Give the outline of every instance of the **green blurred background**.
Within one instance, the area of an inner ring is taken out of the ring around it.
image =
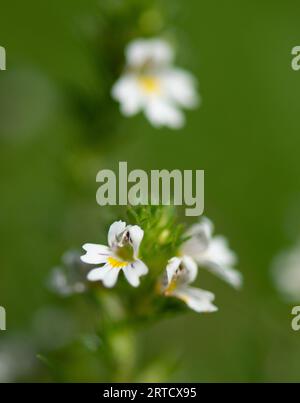
[[[153,129],[143,116],[126,119],[119,114],[117,104],[107,100],[112,114],[97,125],[98,140],[83,138],[89,135],[68,103],[68,98],[74,87],[96,95],[106,84],[97,75],[89,50],[80,34],[81,30],[93,35],[93,26],[90,22],[95,15],[101,20],[101,9],[98,2],[81,0],[47,1],[29,0],[25,2],[13,0],[1,3],[0,24],[0,44],[7,50],[7,71],[0,73],[0,163],[1,197],[0,222],[1,260],[0,303],[7,311],[7,332],[0,332],[0,339],[12,337],[30,325],[42,306],[52,306],[52,298],[45,286],[45,281],[52,267],[57,265],[63,252],[70,247],[78,248],[89,239],[97,241],[103,225],[113,220],[113,212],[107,213],[95,203],[96,186],[95,175],[103,167],[116,169],[119,161],[128,161],[130,169],[205,169],[205,214],[215,222],[217,233],[225,234],[239,257],[239,268],[244,276],[245,286],[239,293],[202,271],[201,286],[216,293],[220,311],[216,314],[202,316],[192,313],[170,320],[166,320],[140,334],[140,360],[148,362],[159,350],[176,352],[181,360],[179,366],[169,379],[173,381],[300,381],[300,334],[291,330],[291,306],[284,304],[273,288],[269,268],[274,255],[295,241],[300,234],[300,166],[299,162],[300,134],[299,112],[300,74],[291,69],[291,48],[300,44],[299,22],[300,4],[295,0],[210,1],[189,0],[142,2],[151,8],[150,23],[161,24],[155,10],[166,9],[168,33],[175,40],[177,51],[176,64],[192,71],[199,81],[203,104],[198,110],[187,113],[187,124],[183,130]],[[74,360],[72,373],[66,375],[67,380],[97,380],[92,366],[81,373]],[[123,2],[129,9],[133,2],[129,0]]]

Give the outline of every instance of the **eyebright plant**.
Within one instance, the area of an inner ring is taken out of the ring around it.
[[[69,308],[76,311],[72,314],[78,319],[83,327],[79,337],[85,347],[92,351],[92,357],[102,369],[101,379],[109,381],[137,381],[142,378],[151,381],[168,379],[175,365],[164,355],[158,364],[159,377],[147,368],[138,368],[137,351],[137,331],[166,318],[185,313],[190,309],[198,314],[215,312],[218,308],[214,304],[215,295],[211,292],[198,288],[198,279],[201,286],[201,270],[206,269],[238,289],[242,283],[242,275],[233,267],[236,263],[236,256],[229,248],[225,237],[213,236],[213,224],[204,216],[199,222],[188,228],[178,222],[175,208],[171,206],[136,206],[127,208],[126,217],[111,224],[107,231],[99,234],[99,239],[107,239],[106,244],[87,243],[83,244],[84,254],[69,251],[63,257],[61,267],[54,268],[49,285],[65,301],[70,301]],[[47,354],[43,361],[53,364],[53,353]],[[69,354],[73,351],[70,346]]]
[[[211,303],[215,298],[213,293],[193,287],[189,285],[196,280],[198,273],[198,266],[206,268],[238,289],[242,282],[241,274],[232,267],[236,262],[236,256],[229,248],[224,237],[212,237],[213,227],[211,221],[206,218],[202,218],[199,223],[194,225],[186,231],[181,225],[176,225],[174,209],[170,207],[140,207],[128,209],[128,214],[135,223],[129,225],[122,221],[117,221],[111,224],[108,233],[108,246],[89,243],[84,244],[83,248],[87,253],[80,258],[83,262],[96,266],[87,275],[88,281],[99,282],[105,287],[111,288],[117,286],[119,275],[122,271],[128,283],[135,288],[141,286],[140,292],[131,295],[139,300],[134,304],[142,315],[148,315],[161,314],[168,310],[168,304],[165,297],[174,297],[182,301],[190,308],[198,312],[213,312],[218,309]],[[143,304],[146,299],[147,304]]]

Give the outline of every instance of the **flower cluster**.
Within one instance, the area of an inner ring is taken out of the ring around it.
[[[159,292],[166,297],[175,297],[186,303],[190,308],[198,312],[213,312],[218,309],[213,305],[214,294],[189,285],[196,280],[198,268],[203,266],[238,289],[242,283],[242,275],[232,267],[236,264],[236,256],[229,248],[225,238],[218,236],[213,237],[213,224],[206,218],[202,218],[200,222],[192,226],[185,234],[185,240],[178,250],[177,256],[170,257],[162,277],[159,281]],[[89,272],[87,278],[91,281],[101,281],[105,287],[114,287],[122,270],[129,284],[137,288],[140,284],[140,277],[148,274],[149,270],[146,264],[138,257],[141,243],[145,232],[137,225],[128,225],[122,221],[116,221],[110,227],[108,234],[108,246],[88,243],[83,245],[86,254],[81,257],[82,261],[89,264],[100,265]]]

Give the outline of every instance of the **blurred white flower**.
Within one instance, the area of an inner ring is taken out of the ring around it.
[[[143,238],[144,232],[138,225],[131,226],[122,221],[118,221],[111,224],[108,234],[108,246],[92,244],[86,244],[82,246],[87,253],[80,257],[82,261],[89,264],[103,264],[103,266],[94,269],[90,271],[87,277],[89,281],[96,281],[101,280],[106,287],[112,287],[116,284],[120,270],[122,270],[128,282],[134,287],[140,286],[140,277],[148,273],[148,268],[138,257],[139,246]]]
[[[292,248],[288,250],[281,252],[273,261],[271,269],[275,285],[279,291],[288,302],[293,302],[300,303],[300,242]]]
[[[170,296],[178,298],[184,302],[192,309],[197,312],[214,312],[218,310],[212,303],[215,297],[211,292],[205,291],[198,288],[191,287],[189,284],[193,282],[196,278],[198,270],[197,265],[191,257],[183,256],[182,258],[174,257],[169,260],[166,270],[164,281],[164,287],[163,292],[165,296]]]
[[[76,251],[70,250],[65,253],[62,258],[62,263],[60,267],[55,267],[52,271],[50,276],[48,280],[48,285],[51,290],[60,295],[66,297],[74,294],[83,293],[87,288],[87,282],[86,277],[90,269],[85,265],[82,262],[80,258],[80,253]]]
[[[167,126],[174,129],[180,128],[184,125],[185,121],[184,115],[180,108],[193,108],[197,106],[199,102],[199,98],[196,89],[196,81],[190,73],[178,68],[171,66],[174,59],[173,50],[168,43],[160,39],[139,39],[130,43],[126,49],[126,68],[124,73],[115,84],[112,89],[112,97],[120,103],[121,112],[126,116],[132,116],[143,110],[148,120],[156,127]]]
[[[186,255],[191,257],[196,261],[198,265],[207,269],[227,282],[234,287],[237,288],[241,287],[242,283],[242,277],[241,273],[232,267],[237,263],[237,258],[235,253],[229,249],[228,243],[225,237],[221,236],[213,236],[213,224],[208,218],[203,217],[200,222],[191,226],[186,235],[190,237],[183,245],[181,251],[180,251],[182,255]]]

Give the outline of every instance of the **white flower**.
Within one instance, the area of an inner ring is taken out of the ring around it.
[[[48,285],[50,289],[61,296],[65,297],[70,296],[74,294],[83,293],[86,289],[87,282],[86,278],[89,270],[86,265],[84,265],[80,259],[80,254],[76,251],[70,250],[63,254],[61,265],[53,269],[48,280]]]
[[[166,272],[164,280],[164,287],[163,291],[164,295],[175,297],[183,301],[192,309],[197,312],[214,312],[218,310],[212,303],[214,296],[211,292],[205,291],[198,288],[191,287],[189,284],[193,282],[196,278],[198,269],[196,264],[193,259],[187,256],[183,256],[182,258],[174,257],[170,259],[166,268]]]
[[[188,230],[186,235],[190,237],[183,245],[181,250],[181,254],[190,256],[196,261],[198,265],[207,269],[227,282],[237,289],[242,285],[242,277],[241,273],[233,268],[237,261],[237,258],[234,252],[230,250],[226,239],[222,236],[213,236],[213,225],[211,221],[204,216],[199,223],[194,225]]]
[[[120,102],[121,112],[127,116],[132,116],[143,110],[150,123],[156,127],[166,126],[177,129],[183,126],[185,121],[184,115],[180,108],[194,108],[200,102],[196,90],[196,83],[194,77],[189,73],[184,70],[172,67],[172,63],[174,58],[173,50],[167,42],[159,39],[139,39],[130,43],[126,49],[126,58],[127,66],[124,73],[115,84],[112,89],[112,94],[113,98]]]
[[[84,244],[82,248],[86,251],[85,255],[81,256],[81,260],[86,263],[98,265],[99,264],[104,265],[90,271],[87,276],[88,280],[93,281],[101,280],[106,287],[112,287],[116,284],[120,270],[122,270],[128,282],[134,287],[140,286],[140,276],[144,275],[148,273],[148,268],[142,261],[138,259],[138,253],[140,244],[144,234],[143,230],[137,225],[132,226],[118,220],[111,225],[108,234],[108,246],[92,244]]]
[[[282,293],[284,298],[289,302],[300,302],[300,245],[299,243],[289,250],[281,252],[274,260],[272,266],[272,273],[275,284],[278,290]]]

